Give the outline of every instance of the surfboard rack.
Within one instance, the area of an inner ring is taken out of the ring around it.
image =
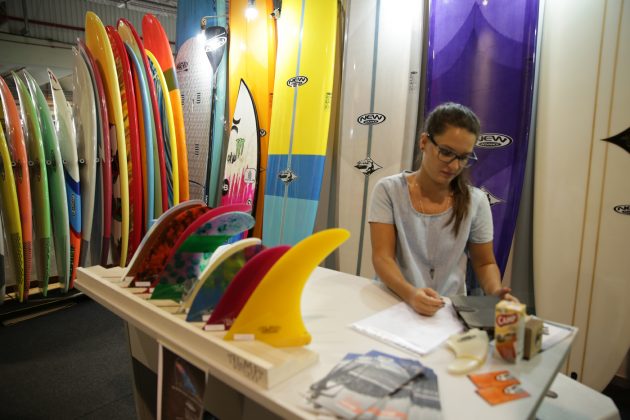
[[[3,302],[0,306],[0,322],[5,323],[11,322],[14,323],[19,322],[20,319],[24,320],[49,313],[53,311],[64,307],[68,304],[86,297],[80,290],[72,289],[67,293],[63,293],[62,286],[58,283],[51,283],[49,286],[47,296],[43,296],[39,287],[32,287],[29,292],[28,300],[24,302],[19,302],[15,293],[7,293]]]
[[[158,300],[148,300],[149,294],[142,294],[147,288],[133,288],[125,287],[131,281],[120,277],[121,270],[104,268],[99,266],[79,269],[76,284],[84,293],[160,343],[180,355],[194,365],[214,375],[239,378],[251,381],[264,388],[268,389],[285,380],[318,361],[318,354],[305,347],[295,347],[277,348],[260,341],[227,341],[223,339],[225,332],[203,331],[204,322],[185,322],[185,314],[175,314],[180,305],[174,301]]]

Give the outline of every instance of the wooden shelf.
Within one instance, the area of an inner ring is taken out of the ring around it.
[[[88,268],[79,268],[75,285],[83,292],[131,324],[201,369],[213,374],[239,375],[263,388],[268,389],[293,376],[300,371],[316,363],[318,359],[318,354],[304,347],[294,348],[276,348],[259,341],[223,341],[224,332],[203,331],[203,323],[186,323],[184,314],[174,314],[175,302],[147,300],[148,295],[142,293],[143,289],[126,288],[129,281],[121,278],[122,270],[117,268],[108,269],[98,266]]]

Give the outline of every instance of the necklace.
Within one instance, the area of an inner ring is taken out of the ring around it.
[[[433,212],[426,212],[424,207],[423,202],[425,196],[420,185],[414,178],[413,183],[408,183],[409,187],[409,191],[412,203],[413,205],[414,199],[414,189],[417,189],[417,197],[415,201],[417,202],[419,209],[421,213],[427,215],[438,214],[442,213],[448,209],[451,204],[452,198],[452,193],[449,193],[445,200],[435,209],[429,209]]]
[[[447,210],[451,204],[452,198],[452,194],[449,194],[443,202],[436,208],[430,213],[426,212],[423,203],[424,194],[420,185],[415,178],[412,183],[408,183],[410,191],[409,190],[411,201],[413,207],[414,187],[417,187],[417,197],[416,201],[422,216],[423,223],[425,227],[426,237],[427,262],[429,267],[429,274],[432,280],[434,279],[435,271],[435,253],[439,248],[440,238],[441,236],[438,231],[434,246],[431,245],[429,238],[430,233],[433,232],[433,215],[440,214]]]

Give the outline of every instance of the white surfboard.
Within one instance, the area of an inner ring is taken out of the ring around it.
[[[605,3],[582,0],[578,2],[546,2],[542,42],[537,121],[534,205],[534,280],[537,315],[547,319],[577,326],[580,330],[568,359],[568,373],[576,373],[578,380],[595,389],[602,390],[617,372],[630,347],[630,306],[627,301],[630,294],[630,263],[628,241],[630,234],[630,201],[628,181],[630,177],[630,153],[622,148],[602,140],[630,128],[630,7],[617,0]]]
[[[260,140],[257,116],[252,96],[245,82],[241,78],[234,114],[232,119],[225,163],[225,167],[220,201],[221,205],[234,204],[247,204],[252,206],[252,213],[255,214],[255,201],[257,190]]]
[[[81,214],[82,218],[81,225],[81,231],[82,239],[80,253],[80,267],[89,265],[88,253],[94,217],[94,202],[96,187],[97,150],[97,128],[96,105],[91,77],[86,64],[77,49],[73,46],[72,50],[74,55],[73,84],[74,121],[76,133],[80,177],[81,197]]]
[[[374,277],[371,259],[371,245],[367,220],[373,187],[379,179],[411,168],[416,128],[421,49],[422,3],[412,0],[398,0],[394,2],[379,0],[372,0],[362,3],[351,3],[348,12],[342,103],[338,195],[338,225],[351,231],[350,239],[339,248],[340,271],[367,277]]]
[[[187,40],[179,49],[176,60],[176,72],[181,94],[186,136],[188,165],[189,169],[189,199],[204,199],[204,191],[207,179],[210,127],[212,84],[213,71],[205,52],[203,39],[199,37],[194,37]]]

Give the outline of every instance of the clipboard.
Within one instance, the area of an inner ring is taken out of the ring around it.
[[[495,306],[501,300],[496,296],[477,296],[455,295],[449,297],[453,304],[454,309],[460,318],[469,329],[476,328],[487,331],[491,338],[494,334],[495,316]]]

